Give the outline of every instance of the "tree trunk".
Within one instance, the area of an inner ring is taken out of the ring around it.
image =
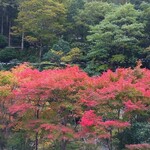
[[[63,150],[66,150],[67,142],[68,141],[62,140],[61,144],[61,148],[59,149]]]
[[[39,68],[38,68],[40,71],[41,67],[41,61],[43,48],[41,43],[40,42],[39,53]]]
[[[11,21],[9,21],[9,33],[8,42],[8,46],[11,47]]]
[[[43,50],[42,44],[40,44],[39,55],[39,63],[41,63],[42,52]]]
[[[35,150],[38,150],[38,131],[35,136]]]
[[[4,25],[3,27],[4,22],[4,18],[2,14],[1,25],[1,33],[3,36],[4,29]]]
[[[112,130],[110,130],[110,134],[109,145],[109,150],[113,150],[112,139]]]
[[[21,43],[21,49],[23,52],[24,48],[24,32],[22,32]]]
[[[38,150],[38,146],[39,142],[38,137],[38,132],[36,132],[35,137],[35,150]],[[39,109],[37,109],[36,114],[36,119],[39,119]]]
[[[0,150],[4,150],[4,146],[2,146],[1,145]]]

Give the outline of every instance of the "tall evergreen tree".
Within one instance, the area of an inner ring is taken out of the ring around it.
[[[140,56],[141,52],[141,39],[144,38],[144,28],[145,24],[139,21],[138,19],[141,14],[142,13],[134,9],[134,6],[130,4],[126,4],[119,7],[117,7],[115,11],[108,14],[104,20],[98,25],[91,27],[91,35],[88,36],[88,40],[92,42],[93,46],[91,50],[88,54],[87,56],[89,60],[89,66],[86,67],[89,69],[91,64],[91,69],[98,72],[106,69],[109,68],[115,69],[116,67],[123,66],[133,66],[137,60]]]

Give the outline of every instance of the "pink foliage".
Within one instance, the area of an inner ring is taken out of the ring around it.
[[[107,120],[109,121],[101,122],[100,124],[108,128],[109,127],[122,128],[124,128],[130,126],[130,123],[126,122],[121,122],[117,120]]]
[[[127,148],[130,150],[149,150],[150,148],[150,144],[145,143],[143,144],[136,144],[126,145],[126,149]]]
[[[147,109],[145,105],[141,103],[143,102],[141,101],[139,101],[134,104],[130,99],[129,101],[125,102],[124,101],[126,112],[137,110],[142,110],[142,111]]]
[[[35,117],[37,114],[32,115],[34,116],[33,120],[37,120],[41,119],[40,122],[34,122],[32,123],[29,121],[31,128],[36,127],[38,132],[39,129],[47,131],[47,137],[52,138],[61,137],[61,139],[65,139],[80,137],[90,137],[92,134],[92,138],[110,138],[108,128],[115,129],[123,129],[130,126],[130,119],[132,118],[126,116],[126,113],[132,114],[133,110],[135,113],[140,113],[143,111],[148,111],[150,94],[150,72],[149,70],[137,68],[133,69],[130,68],[126,69],[122,68],[118,69],[114,72],[110,70],[104,73],[100,76],[90,77],[76,66],[72,67],[69,66],[64,69],[45,70],[40,72],[39,70],[23,66],[17,73],[17,68],[14,72],[18,82],[17,86],[13,89],[13,95],[12,106],[10,106],[9,111],[12,115],[16,113],[22,117],[28,110],[32,110],[32,113],[36,113],[37,109],[40,114],[37,118]],[[51,118],[53,123],[44,123],[52,121],[49,114],[55,114],[55,118]],[[72,125],[68,120],[72,120],[79,120]],[[80,126],[79,130],[76,129],[76,126]],[[32,118],[29,116],[29,120]],[[42,117],[44,118],[42,123]]]
[[[13,114],[20,112],[24,113],[25,112],[29,109],[32,109],[33,108],[31,104],[27,104],[23,103],[24,104],[16,105],[16,104],[10,107],[9,110],[10,113]]]
[[[98,124],[101,120],[102,118],[101,117],[97,117],[93,110],[88,110],[90,111],[86,111],[83,116],[80,123],[82,127],[83,125],[83,127],[86,126],[90,126]]]

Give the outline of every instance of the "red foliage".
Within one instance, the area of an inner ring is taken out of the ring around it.
[[[97,124],[102,121],[102,118],[101,117],[97,117],[93,110],[88,110],[90,111],[86,111],[82,117],[80,124],[84,127],[88,126],[92,126]]]
[[[79,101],[80,96],[79,91],[85,89],[90,85],[90,78],[86,73],[82,71],[76,66],[72,67],[68,67],[65,69],[45,70],[40,72],[36,69],[34,69],[23,66],[18,69],[12,70],[16,76],[18,82],[18,86],[13,91],[14,96],[13,105],[9,108],[9,112],[13,115],[18,114],[16,119],[24,120],[21,118],[25,116],[25,121],[24,123],[28,129],[37,132],[40,130],[44,130],[49,131],[46,133],[47,137],[52,137],[55,139],[70,139],[78,137],[75,131],[75,126],[80,125],[76,121],[77,117],[81,116],[82,111],[80,106],[79,108]],[[45,120],[49,121],[53,123],[45,123]],[[75,122],[73,126],[71,125],[72,121]],[[25,113],[29,111],[31,113]],[[51,133],[54,136],[50,136]],[[40,122],[35,122],[38,121],[40,120]]]
[[[92,77],[91,80],[92,86],[82,92],[82,96],[81,103],[86,109],[91,111],[87,111],[83,116],[80,123],[83,127],[83,133],[95,136],[95,132],[97,132],[99,137],[106,137],[102,135],[106,135],[108,138],[110,137],[108,129],[116,129],[114,128],[122,129],[130,126],[131,117],[137,116],[139,114],[144,112],[148,112],[149,108],[150,98],[149,100],[150,92],[150,71],[145,69],[140,69],[138,66],[134,69],[118,69],[114,72],[109,70],[101,75],[102,76]],[[102,119],[107,121],[98,121],[97,117]],[[100,127],[104,132],[99,132]],[[130,114],[127,117],[126,113]],[[91,129],[92,126],[92,131]]]
[[[131,125],[127,122],[123,122],[116,120],[112,120],[104,121],[103,122],[102,117],[96,115],[93,110],[88,110],[90,111],[86,111],[83,115],[80,123],[82,127],[82,135],[80,136],[85,137],[83,136],[91,135],[95,137],[102,138],[107,139],[105,138],[110,138],[110,133],[108,132],[114,128],[125,128],[130,126]]]
[[[119,128],[124,128],[129,126],[131,125],[127,122],[121,122],[117,120],[107,120],[109,121],[102,122],[99,124],[105,126],[106,128],[110,127]]]
[[[117,69],[114,73],[110,70],[97,77],[90,77],[76,66],[63,69],[59,69],[39,71],[30,67],[24,65],[12,70],[12,72],[18,82],[13,90],[13,98],[11,98],[11,107],[9,108],[9,112],[14,118],[22,121],[25,120],[26,127],[37,132],[41,130],[44,135],[49,138],[69,140],[75,138],[86,137],[86,139],[109,138],[111,137],[110,131],[118,129],[118,131],[130,126],[132,117],[136,116],[144,111],[145,113],[148,112],[150,101],[150,71],[145,69],[140,69],[138,66],[134,69]],[[130,114],[130,117],[129,117],[125,114]],[[17,117],[13,114],[18,114]]]
[[[143,144],[136,144],[126,145],[126,149],[127,148],[130,150],[149,150],[150,148],[150,144],[145,143]]]
[[[40,127],[40,128],[45,130],[49,132],[46,133],[48,133],[46,137],[53,140],[58,139],[58,135],[59,137],[59,139],[62,140],[62,139],[65,140],[70,140],[76,138],[78,138],[78,135],[72,128],[65,126],[57,124],[58,125],[50,124],[45,123],[47,124],[42,124]]]
[[[125,102],[124,101],[125,107],[125,111],[127,112],[131,111],[140,110],[142,111],[147,109],[147,108],[143,103],[142,105],[142,101],[139,101],[134,104],[130,99],[129,101]]]
[[[20,112],[25,113],[28,109],[32,109],[33,108],[31,104],[27,104],[23,103],[24,104],[16,105],[16,104],[10,107],[9,110],[10,113],[13,114]]]

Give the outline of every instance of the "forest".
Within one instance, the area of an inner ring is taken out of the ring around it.
[[[150,150],[150,46],[150,0],[0,0],[0,150],[104,150]]]

